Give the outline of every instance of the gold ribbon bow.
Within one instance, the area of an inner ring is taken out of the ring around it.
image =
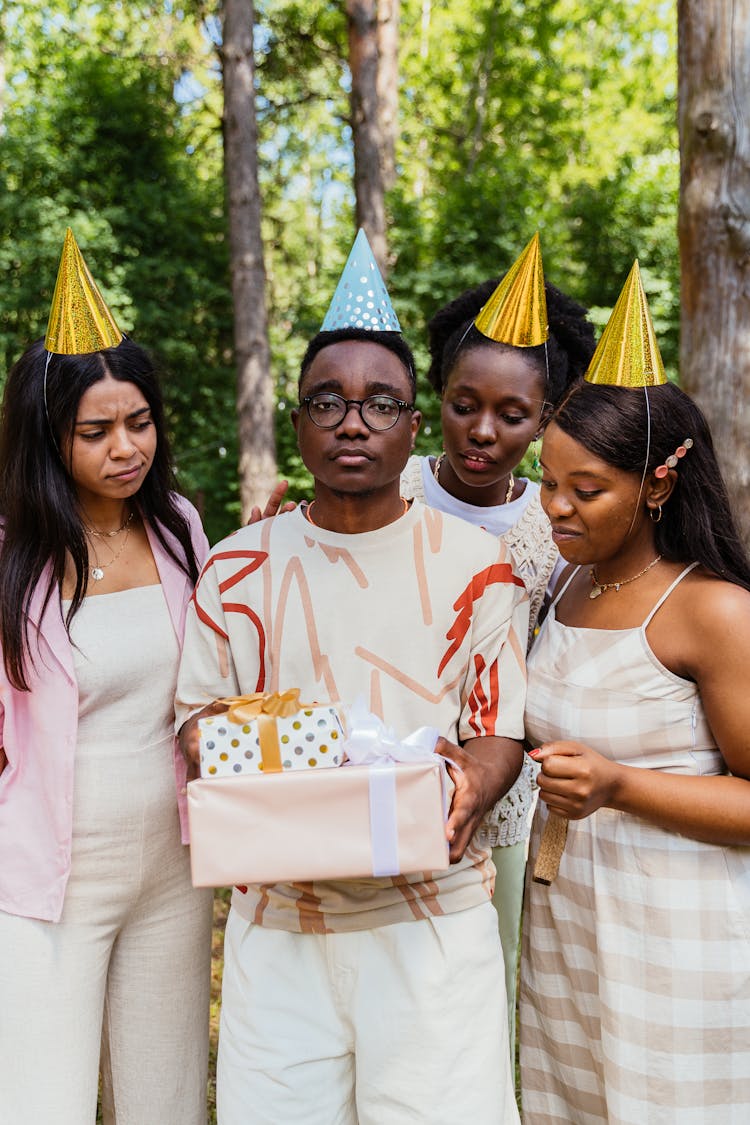
[[[228,704],[227,719],[238,724],[257,723],[259,743],[264,773],[282,772],[282,766],[276,721],[279,718],[287,718],[312,705],[299,702],[299,689],[294,688],[284,692],[261,693],[257,692],[242,696],[221,699],[216,702]]]
[[[246,723],[256,719],[262,714],[268,715],[274,718],[284,718],[289,717],[308,705],[301,703],[299,699],[299,689],[294,688],[282,693],[278,692],[266,693],[258,692],[236,697],[220,699],[216,702],[228,704],[229,709],[227,713],[229,720],[238,723]]]

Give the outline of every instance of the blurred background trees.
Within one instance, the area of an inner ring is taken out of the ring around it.
[[[540,229],[547,277],[590,306],[602,325],[635,257],[639,256],[667,367],[677,372],[679,315],[676,2],[649,0],[366,0],[377,16],[382,55],[391,61],[379,118],[389,290],[407,336],[425,370],[425,324],[431,313],[465,286],[503,273],[536,229]],[[222,4],[210,0],[90,3],[67,0],[4,0],[0,17],[0,379],[30,340],[44,331],[64,230],[69,223],[122,329],[155,352],[163,365],[182,489],[202,503],[212,540],[240,520],[234,335],[223,137]],[[254,0],[254,76],[258,139],[254,159],[262,207],[260,220],[278,464],[299,497],[310,484],[296,454],[288,413],[295,400],[298,365],[307,340],[318,330],[355,233],[353,130],[357,128],[356,66],[350,67],[350,26],[358,0]],[[426,416],[420,448],[438,448],[437,405],[423,382],[419,399]]]

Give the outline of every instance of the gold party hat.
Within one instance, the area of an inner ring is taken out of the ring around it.
[[[520,347],[536,346],[544,343],[549,336],[543,271],[539,237],[537,232],[486,303],[474,321],[475,327],[484,335],[497,342]]]
[[[87,354],[118,345],[123,338],[87,267],[70,228],[67,228],[45,338],[45,346],[48,352],[66,355]]]
[[[590,383],[636,388],[666,384],[667,379],[641,279],[638,260],[636,259],[603,333],[584,377]]]

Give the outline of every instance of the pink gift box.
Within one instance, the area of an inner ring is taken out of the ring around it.
[[[434,754],[423,761],[382,765],[347,765],[333,770],[288,772],[255,776],[198,779],[188,784],[192,877],[195,887],[357,878],[445,870],[449,864],[448,844],[445,833],[444,762]]]

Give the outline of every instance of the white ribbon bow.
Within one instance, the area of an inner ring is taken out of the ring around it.
[[[439,735],[437,728],[426,726],[420,727],[404,739],[400,740],[393,729],[386,726],[380,718],[368,711],[362,698],[358,697],[346,712],[346,724],[349,732],[343,748],[350,762],[356,765],[388,765],[398,762],[416,762],[426,760],[434,754]]]
[[[396,763],[415,763],[436,758],[441,765],[441,777],[443,796],[443,817],[447,817],[448,803],[445,765],[450,760],[434,752],[440,734],[435,727],[420,727],[404,739],[399,739],[395,732],[367,709],[363,699],[359,696],[346,713],[348,735],[343,747],[348,760],[345,765],[370,765],[369,794],[372,861],[372,875],[378,877],[400,874],[398,855],[398,828],[396,812]]]

